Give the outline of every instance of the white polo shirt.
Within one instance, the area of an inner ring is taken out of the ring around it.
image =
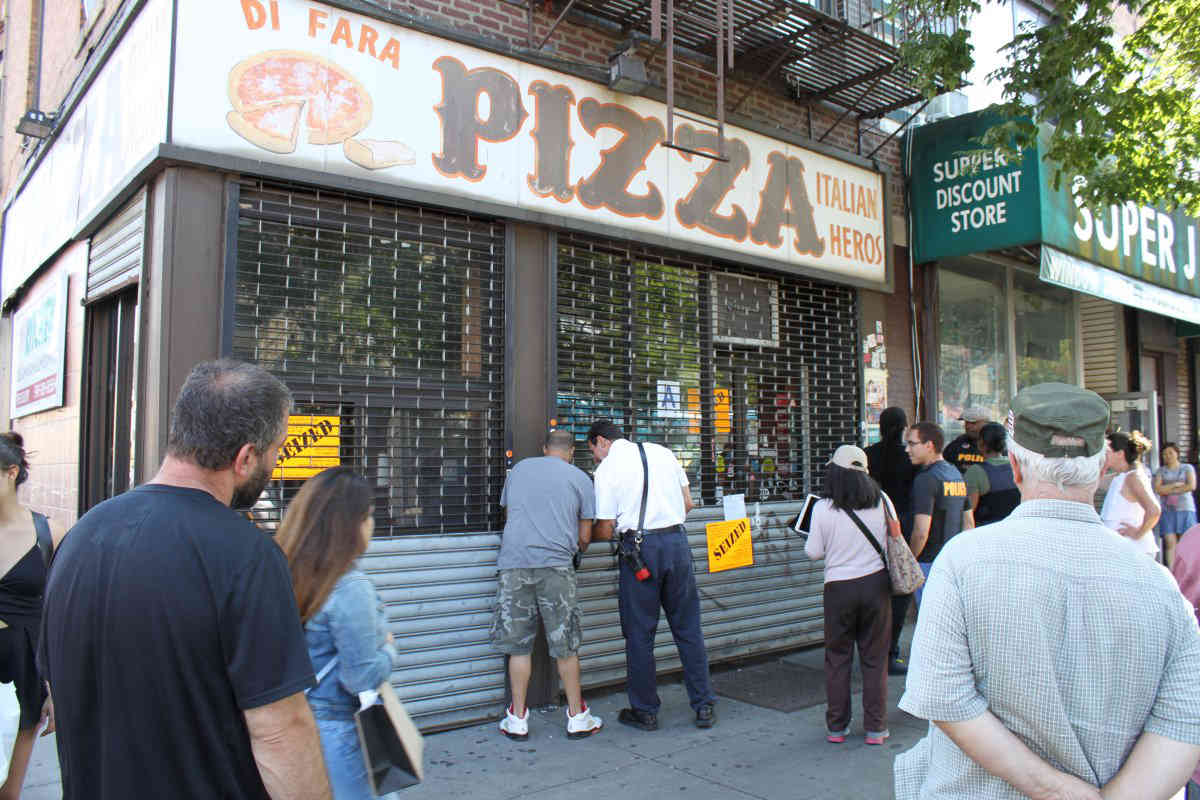
[[[596,519],[615,520],[615,531],[620,532],[637,528],[642,494],[643,470],[637,445],[625,438],[613,442],[606,458],[595,469]],[[686,515],[681,487],[688,487],[688,479],[673,453],[665,447],[652,443],[644,443],[649,471],[649,486],[644,529],[662,528],[683,523]]]

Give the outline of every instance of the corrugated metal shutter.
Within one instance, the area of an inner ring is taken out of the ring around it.
[[[297,414],[333,417],[339,422],[339,463],[353,467],[376,485],[376,529],[368,564],[386,598],[403,662],[392,678],[424,727],[445,725],[493,713],[504,699],[503,660],[487,649],[487,629],[474,614],[494,593],[499,520],[498,502],[504,479],[504,225],[496,221],[302,186],[244,179],[239,186],[233,354],[262,364],[286,382],[294,394]],[[303,480],[273,481],[256,511],[262,524],[271,527]],[[476,689],[465,693],[464,680]]]
[[[1102,395],[1120,392],[1126,390],[1121,384],[1121,360],[1125,358],[1123,308],[1109,301],[1087,295],[1079,295],[1085,387]]]
[[[711,663],[750,655],[820,643],[823,639],[823,563],[807,560],[802,540],[787,531],[786,521],[800,511],[801,503],[763,503],[759,520],[753,518],[754,566],[709,574],[707,568],[705,524],[722,519],[721,509],[714,507],[693,511],[686,522],[701,601],[701,616],[706,647]],[[578,592],[583,624],[583,644],[580,655],[584,686],[598,686],[624,682],[626,674],[624,646],[618,611],[617,576],[609,545],[599,543],[590,547],[578,576]],[[660,673],[680,669],[680,661],[667,623],[661,619],[655,642],[656,665]]]
[[[613,418],[629,436],[670,446],[687,472],[697,505],[716,506],[724,493],[745,493],[750,517],[756,517],[755,567],[708,575],[703,523],[719,518],[717,510],[694,512],[688,522],[703,606],[703,621],[711,661],[820,641],[822,635],[820,570],[804,558],[799,539],[785,537],[781,522],[823,473],[823,465],[838,444],[857,441],[856,297],[851,289],[789,276],[764,273],[631,243],[560,232],[557,249],[557,391],[559,424],[582,438],[594,418]],[[585,642],[581,654],[585,685],[606,683],[623,677],[623,645],[616,613],[615,572],[604,554],[589,554],[580,578]],[[659,669],[670,670],[679,664],[666,624],[658,631]],[[589,453],[577,449],[578,466],[591,471]]]
[[[143,189],[107,223],[94,234],[90,242],[87,283],[85,302],[94,302],[139,280],[144,258],[144,238],[147,192]]]
[[[505,658],[489,646],[488,635],[497,588],[496,562],[501,538],[496,534],[458,535],[450,536],[415,535],[374,540],[362,562],[386,604],[400,658],[391,679],[409,712],[423,729],[445,727],[497,714],[506,698]]]

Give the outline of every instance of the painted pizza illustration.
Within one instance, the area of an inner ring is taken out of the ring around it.
[[[415,153],[401,141],[353,138],[370,124],[373,111],[372,99],[365,86],[343,67],[313,54],[290,50],[273,50],[257,54],[238,63],[229,73],[227,91],[233,109],[225,116],[230,128],[252,144],[273,153],[286,154],[294,152],[302,132],[310,143],[320,145],[342,145],[344,154],[352,162],[370,170],[415,163]]]

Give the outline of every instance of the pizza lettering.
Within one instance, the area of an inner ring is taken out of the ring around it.
[[[362,84],[342,67],[312,54],[288,50],[274,50],[261,53],[237,64],[228,75],[228,95],[234,110],[227,115],[227,122],[233,130],[252,144],[275,153],[294,153],[301,129],[305,129],[309,143],[324,145],[343,143],[364,129],[371,120],[373,107],[370,95]]]

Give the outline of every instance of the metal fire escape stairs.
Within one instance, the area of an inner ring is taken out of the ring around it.
[[[557,3],[558,14],[540,41],[535,41],[535,15],[539,7],[552,12],[557,0],[509,0],[527,6],[529,49],[541,51],[566,19],[619,32],[640,49],[642,69],[663,50],[667,133],[662,145],[696,156],[728,162],[725,137],[729,114],[735,114],[753,93],[770,81],[787,88],[797,104],[808,109],[808,138],[821,143],[850,117],[854,118],[858,151],[862,155],[862,123],[920,103],[900,126],[876,144],[866,157],[871,158],[929,103],[911,85],[911,77],[898,67],[898,45],[906,34],[903,13],[887,13],[887,0],[615,0],[567,0]],[[695,72],[713,81],[714,114],[706,119],[678,108],[679,69]],[[676,116],[716,132],[716,150],[690,148],[676,142],[674,124]],[[819,134],[812,129],[812,108],[818,104],[838,115],[833,123]],[[743,89],[731,105],[726,94],[731,80]]]

